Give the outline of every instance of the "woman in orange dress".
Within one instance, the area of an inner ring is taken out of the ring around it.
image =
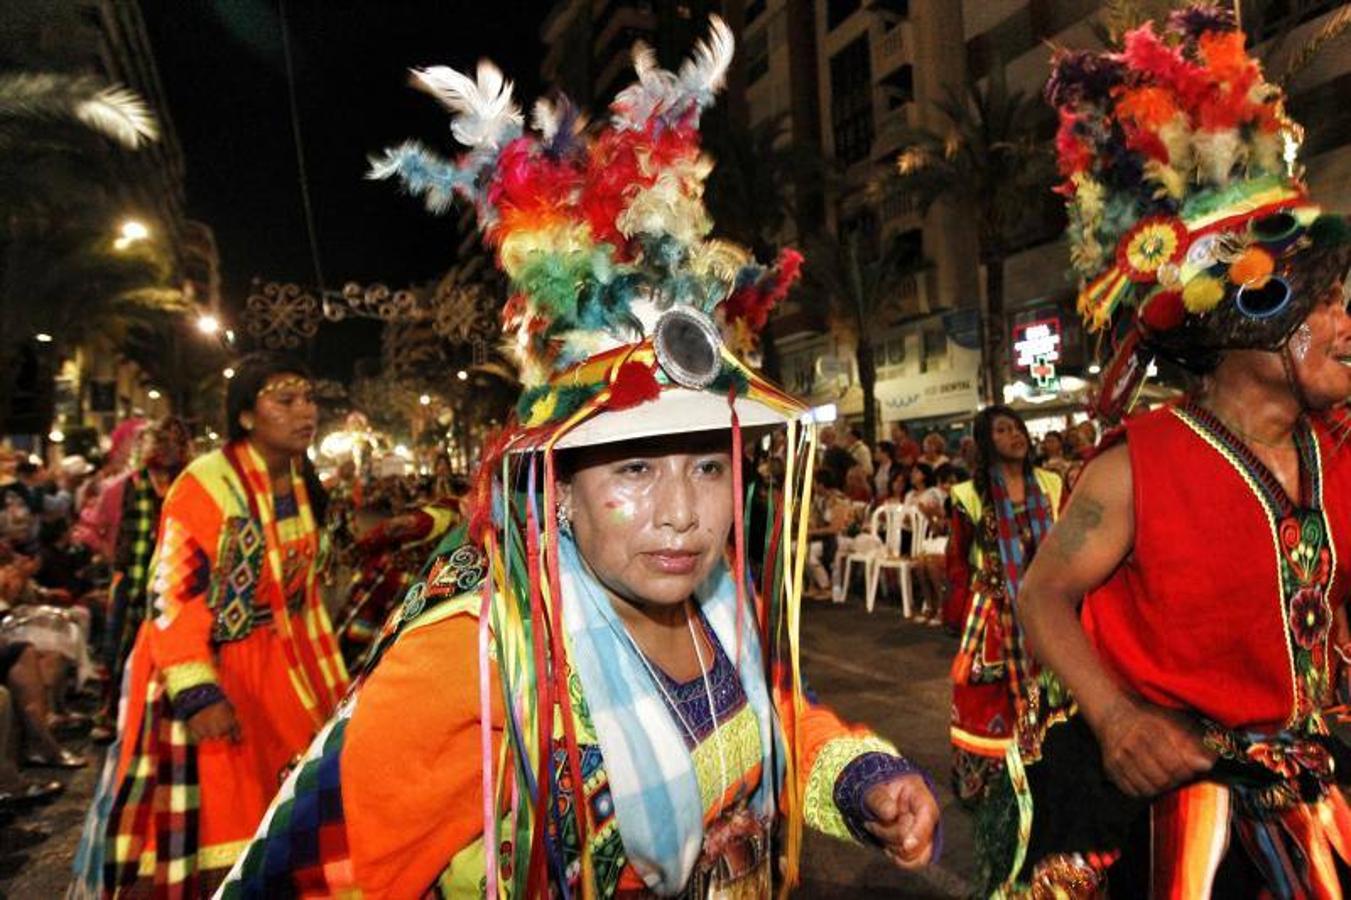
[[[166,497],[149,589],[153,615],[142,627],[128,664],[118,743],[111,750],[76,862],[78,892],[108,896],[209,897],[246,843],[289,766],[332,711],[348,680],[317,590],[315,567],[320,541],[299,461],[314,436],[317,412],[303,367],[277,356],[260,354],[241,361],[227,398],[231,440],[224,448],[195,460],[174,483]]]

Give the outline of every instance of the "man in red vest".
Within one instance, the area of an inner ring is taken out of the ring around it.
[[[1200,389],[1181,402],[1129,419],[1086,468],[1064,515],[1045,541],[1025,578],[1017,609],[1030,650],[1048,670],[1039,693],[1020,716],[1016,749],[1009,754],[1009,803],[1021,827],[993,881],[1015,890],[1062,889],[1067,895],[1172,898],[1341,897],[1351,869],[1351,812],[1337,783],[1348,753],[1327,722],[1347,642],[1344,605],[1351,590],[1351,455],[1341,448],[1348,424],[1336,410],[1351,394],[1351,324],[1342,287],[1351,245],[1346,219],[1320,211],[1293,173],[1299,129],[1284,116],[1280,90],[1264,82],[1231,13],[1214,6],[1174,12],[1165,31],[1148,25],[1126,34],[1121,53],[1060,53],[1047,91],[1062,121],[1057,143],[1070,212],[1072,257],[1083,279],[1079,305],[1091,327],[1123,326],[1121,349],[1104,374],[1099,412],[1117,413],[1156,354],[1202,374]]]

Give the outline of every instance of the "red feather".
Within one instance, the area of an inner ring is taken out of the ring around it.
[[[656,380],[653,368],[639,362],[630,361],[622,364],[617,371],[611,383],[609,397],[605,405],[609,410],[620,410],[630,408],[651,400],[655,400],[660,394],[661,384]]]

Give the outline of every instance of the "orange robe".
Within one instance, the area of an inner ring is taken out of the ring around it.
[[[207,896],[217,886],[251,836],[288,769],[332,711],[348,680],[315,585],[317,533],[302,479],[293,475],[294,507],[278,512],[264,465],[245,441],[197,459],[176,481],[166,497],[149,590],[157,615],[142,627],[129,666],[129,687],[119,726],[121,745],[112,782],[113,808],[105,829],[104,894],[153,890],[156,896]],[[214,739],[197,744],[188,733],[186,718],[222,697],[230,702],[239,725],[240,740]]]

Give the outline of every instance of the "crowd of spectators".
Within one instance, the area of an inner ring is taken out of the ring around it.
[[[951,515],[950,489],[972,477],[976,456],[975,442],[968,433],[953,440],[939,431],[928,431],[917,438],[903,422],[890,423],[884,438],[868,446],[861,429],[842,424],[820,430],[818,460],[813,491],[809,579],[804,595],[809,599],[840,601],[858,586],[844,583],[844,560],[862,547],[881,547],[885,535],[870,533],[874,510],[887,504],[916,509],[927,520],[927,538],[922,547],[912,547],[905,533],[899,542],[904,554],[913,558],[919,599],[913,615],[920,622],[937,626],[948,587],[943,558]],[[1071,489],[1098,438],[1096,428],[1088,421],[1060,430],[1047,431],[1034,448],[1035,463],[1058,474]]]

